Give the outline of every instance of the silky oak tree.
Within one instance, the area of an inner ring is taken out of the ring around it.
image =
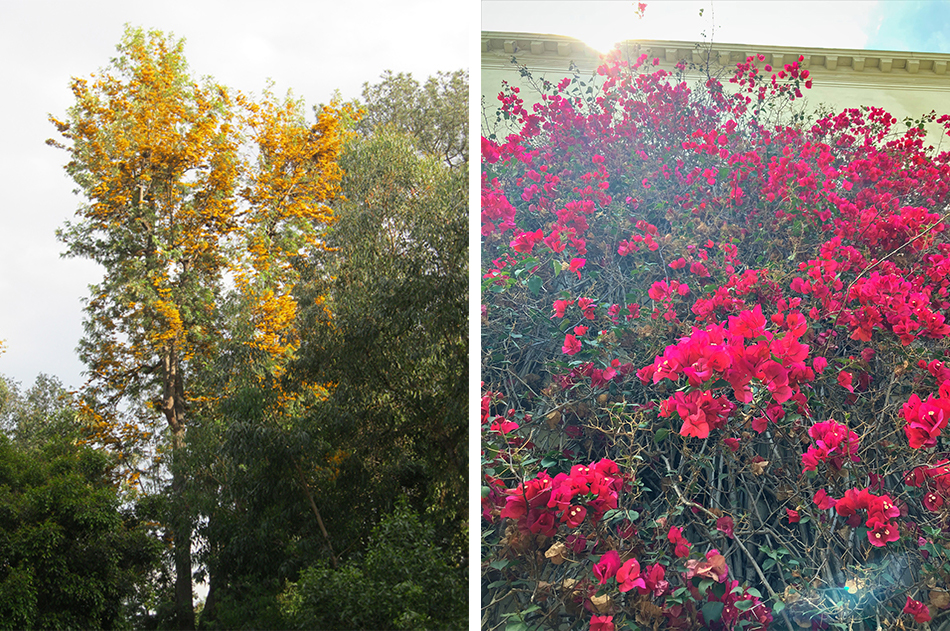
[[[206,79],[197,83],[188,72],[182,42],[160,32],[128,28],[110,65],[87,79],[72,80],[75,103],[64,120],[49,117],[66,142],[48,141],[69,151],[68,172],[87,201],[58,234],[67,247],[66,255],[89,258],[104,267],[103,281],[93,286],[85,307],[85,334],[78,350],[89,371],[83,399],[93,442],[119,453],[132,477],[146,467],[171,480],[169,528],[174,539],[176,620],[180,628],[194,628],[191,549],[192,517],[185,494],[190,478],[181,458],[191,409],[213,401],[216,393],[201,385],[222,340],[241,336],[255,351],[273,357],[276,370],[296,350],[293,259],[320,245],[319,231],[334,219],[327,203],[338,194],[341,173],[336,163],[340,145],[336,111],[325,107],[311,126],[305,122],[300,101],[276,98],[267,91],[257,101]],[[220,307],[228,291],[236,291],[247,314],[241,332],[228,330],[236,320],[222,317]],[[162,453],[171,455],[166,470]]]

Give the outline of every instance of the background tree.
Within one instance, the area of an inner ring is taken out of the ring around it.
[[[341,156],[343,200],[334,203],[335,224],[323,234],[327,248],[296,262],[301,279],[293,293],[300,305],[298,359],[276,373],[247,344],[231,343],[219,352],[221,388],[226,393],[190,438],[208,517],[200,529],[203,564],[209,569],[211,590],[199,625],[213,629],[247,623],[260,627],[361,625],[384,628],[433,625],[449,628],[465,626],[464,591],[426,603],[420,594],[431,592],[422,576],[432,576],[447,585],[464,585],[466,571],[467,275],[467,174],[439,157],[423,154],[417,139],[388,125],[351,134]],[[377,605],[352,620],[327,612],[321,599],[339,589],[355,594],[369,587],[376,590],[345,605],[354,609],[392,598],[391,606]],[[399,524],[387,536],[374,538],[374,531],[388,518]],[[407,514],[393,515],[398,497],[405,496]],[[377,576],[383,566],[398,557],[400,564]],[[352,102],[351,109],[367,107],[365,102]]]
[[[423,152],[418,138],[401,132],[430,120],[424,111],[398,125],[400,105],[387,113],[370,95],[391,94],[407,89],[407,77],[385,74],[377,86],[364,86],[365,105],[382,124],[351,139],[343,155],[345,201],[337,204],[338,223],[327,236],[335,251],[333,258],[314,261],[312,295],[327,295],[334,328],[320,327],[307,337],[314,342],[303,347],[300,372],[312,379],[338,382],[323,420],[335,435],[351,437],[340,447],[363,463],[373,480],[369,486],[379,498],[393,497],[384,489],[415,488],[417,507],[444,511],[449,531],[464,522],[466,459],[465,421],[467,342],[467,198],[466,151],[459,152],[456,160],[444,160],[445,147],[434,156]],[[442,101],[435,100],[432,79],[409,102],[430,99],[430,110],[445,112],[449,121],[466,111],[458,98],[461,86],[444,94]],[[391,510],[390,499],[367,514]],[[460,72],[451,75],[467,83],[467,75]],[[313,309],[317,323],[325,312]],[[334,279],[329,286],[322,284],[328,275]],[[458,133],[467,133],[467,122]]]
[[[190,411],[215,394],[202,389],[202,377],[226,332],[219,309],[226,277],[234,277],[253,328],[246,338],[258,351],[278,359],[290,353],[296,343],[292,327],[296,306],[290,292],[294,281],[286,260],[318,242],[317,233],[332,217],[325,203],[336,195],[339,171],[335,164],[339,143],[334,112],[326,108],[313,125],[305,125],[298,101],[278,101],[268,94],[256,103],[207,79],[199,84],[188,75],[182,43],[157,32],[129,28],[110,66],[92,78],[72,81],[76,101],[66,121],[51,119],[65,138],[71,159],[66,168],[88,201],[60,233],[69,255],[91,258],[105,267],[105,276],[86,303],[85,335],[79,351],[91,374],[83,395],[100,444],[112,447],[136,467],[135,454],[147,453],[146,440],[156,440],[170,451],[171,498],[169,524],[175,543],[177,625],[193,628],[191,538],[193,515],[185,498],[189,477],[182,454]]]
[[[0,436],[0,564],[0,626],[7,628],[109,628],[147,624],[152,574],[160,562],[161,543],[136,505],[121,500],[117,477],[121,477],[113,456],[80,444],[83,434],[77,421],[78,405],[63,393],[58,381],[41,375],[26,394],[12,397],[3,408],[3,420],[15,437]]]
[[[74,394],[68,392],[57,378],[41,373],[32,386],[23,393],[15,382],[4,380],[0,385],[0,426],[16,445],[23,449],[38,448],[54,438],[67,436],[79,439],[80,431],[83,427],[79,412],[79,404]]]
[[[364,83],[361,104],[365,114],[356,122],[356,129],[364,136],[388,126],[412,138],[421,153],[443,160],[450,167],[464,166],[468,160],[468,114],[469,84],[467,70],[457,70],[452,72],[442,72],[430,77],[421,85],[411,74],[384,72],[379,83]]]

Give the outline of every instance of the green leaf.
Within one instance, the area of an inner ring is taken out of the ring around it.
[[[778,614],[785,609],[785,603],[781,601],[776,601],[772,607],[773,614]]]
[[[751,599],[746,599],[742,600],[735,601],[735,607],[742,611],[746,611],[750,609],[754,606],[755,602]]]
[[[623,513],[620,509],[610,509],[604,513],[603,519],[608,522],[612,521]]]
[[[704,604],[701,611],[704,619],[707,624],[715,622],[721,618],[724,605],[722,602],[712,601]]]
[[[542,286],[543,282],[541,278],[537,276],[531,276],[527,281],[527,286],[534,296],[538,296],[540,290]]]
[[[666,428],[662,428],[655,431],[654,437],[654,442],[657,444],[661,443],[669,434],[670,430]]]
[[[505,568],[511,562],[507,559],[498,559],[492,562],[488,565],[494,569],[501,570]]]

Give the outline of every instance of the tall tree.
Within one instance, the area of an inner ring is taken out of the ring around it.
[[[88,80],[74,78],[72,86],[76,101],[65,121],[50,118],[65,139],[70,161],[66,167],[87,201],[77,212],[78,219],[59,232],[69,255],[90,258],[105,267],[104,281],[91,288],[80,355],[90,369],[85,399],[99,442],[124,454],[165,427],[170,455],[172,511],[169,526],[174,535],[177,621],[182,628],[193,628],[191,539],[192,515],[184,498],[189,476],[182,456],[190,410],[215,394],[202,389],[202,376],[214,357],[219,340],[231,336],[219,311],[226,279],[233,279],[243,298],[251,328],[245,337],[255,350],[282,360],[298,345],[292,328],[297,306],[291,294],[295,278],[288,260],[319,244],[319,230],[333,219],[326,202],[336,197],[340,175],[336,162],[340,144],[335,111],[325,107],[314,125],[305,124],[301,103],[268,94],[258,103],[207,79],[199,83],[189,75],[181,41],[160,32],[128,29],[111,64]]]
[[[317,260],[307,288],[319,300],[328,297],[334,327],[320,326],[323,305],[317,302],[308,321],[319,328],[308,330],[298,366],[300,377],[337,383],[329,403],[313,414],[327,441],[340,447],[362,464],[366,506],[363,516],[392,511],[392,499],[402,490],[413,494],[416,507],[438,522],[438,535],[463,548],[466,499],[467,285],[467,171],[460,167],[467,159],[467,149],[447,143],[429,152],[423,131],[428,120],[465,121],[460,128],[445,135],[467,134],[466,101],[457,97],[466,93],[467,73],[460,71],[419,84],[405,75],[384,74],[379,84],[364,86],[363,108],[374,123],[359,123],[342,156],[344,200],[337,203],[338,222],[326,236],[335,253]],[[449,91],[433,88],[448,75],[462,83]],[[429,103],[410,113],[400,103]],[[368,529],[378,517],[370,517],[361,527]],[[381,95],[400,95],[390,102]]]
[[[460,69],[452,72],[441,72],[429,77],[422,85],[408,73],[396,73],[386,70],[378,83],[364,83],[361,104],[364,114],[356,124],[357,131],[366,136],[385,127],[389,127],[409,137],[421,153],[441,160],[449,166],[456,167],[468,164],[468,71]]]

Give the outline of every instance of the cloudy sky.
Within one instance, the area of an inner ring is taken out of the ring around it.
[[[224,0],[104,0],[75,2],[32,0],[0,0],[0,63],[4,85],[0,108],[0,270],[0,338],[8,349],[0,358],[0,373],[28,387],[40,372],[58,376],[67,387],[79,387],[84,379],[74,350],[82,334],[81,298],[87,295],[87,286],[100,280],[101,271],[90,261],[60,258],[64,246],[55,239],[55,230],[75,213],[79,200],[62,168],[67,154],[43,144],[55,131],[46,119],[49,113],[62,117],[71,104],[70,77],[87,75],[108,64],[126,24],[162,30],[186,39],[185,55],[195,76],[211,75],[222,83],[247,92],[260,92],[268,78],[275,80],[277,95],[290,88],[310,105],[329,101],[336,88],[346,98],[359,96],[363,81],[375,81],[384,70],[409,72],[421,80],[437,71],[470,68],[478,6],[441,0],[358,1]]]

